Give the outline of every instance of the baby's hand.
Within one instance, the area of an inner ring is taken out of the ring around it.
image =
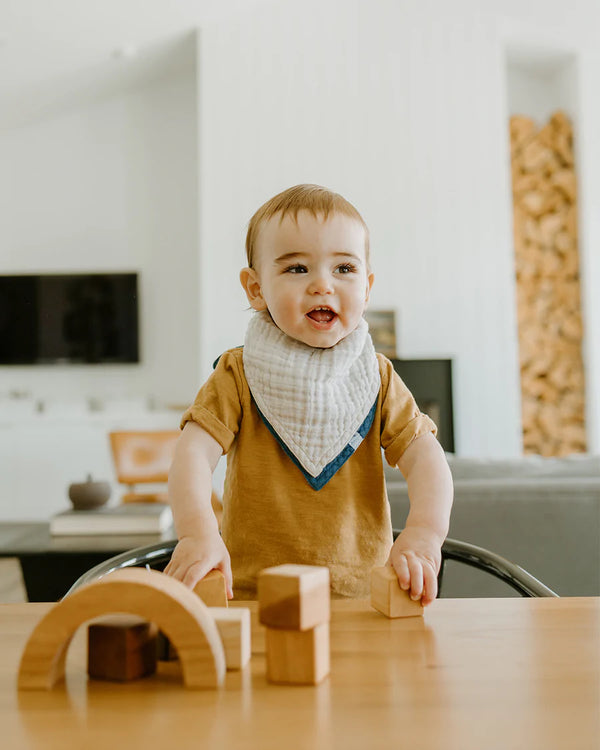
[[[441,563],[441,548],[442,542],[436,534],[427,527],[406,527],[394,543],[387,562],[393,567],[398,577],[399,584],[403,590],[410,591],[411,600],[421,600],[424,607],[434,601],[437,595],[437,576]]]
[[[219,534],[203,537],[182,537],[175,548],[170,561],[163,572],[181,581],[191,589],[213,569],[218,569],[224,574],[227,590],[228,599],[233,599],[231,565],[229,553]]]

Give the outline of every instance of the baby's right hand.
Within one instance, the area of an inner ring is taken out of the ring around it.
[[[231,565],[229,553],[219,534],[203,537],[184,536],[180,539],[173,552],[171,559],[163,572],[181,581],[191,589],[213,569],[218,569],[224,574],[227,590],[228,599],[233,599]]]

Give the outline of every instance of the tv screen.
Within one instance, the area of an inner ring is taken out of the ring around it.
[[[133,363],[139,361],[138,344],[138,310],[137,273],[94,273],[88,274],[0,275],[0,364],[11,365],[71,363]]]

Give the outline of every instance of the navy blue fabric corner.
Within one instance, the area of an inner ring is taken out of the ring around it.
[[[349,443],[322,471],[317,477],[314,477],[305,470],[298,460],[283,441],[269,422],[254,402],[261,419],[287,455],[300,470],[311,487],[317,491],[324,487],[335,474],[352,455],[361,444],[354,446]],[[368,433],[374,421],[378,399],[377,397],[371,409],[355,434],[360,436],[361,442]]]

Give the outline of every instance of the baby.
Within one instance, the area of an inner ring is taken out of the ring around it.
[[[368,228],[357,210],[341,196],[316,185],[297,185],[270,199],[250,220],[246,241],[247,265],[239,276],[253,311],[243,347],[226,351],[182,419],[183,428],[169,476],[169,494],[179,541],[166,572],[192,587],[214,567],[225,574],[229,597],[256,598],[256,577],[263,568],[284,563],[312,564],[329,567],[333,596],[368,597],[370,568],[388,563],[395,569],[401,587],[425,605],[436,599],[442,545],[448,530],[453,493],[451,476],[432,421],[421,412],[389,360],[375,352],[363,315],[374,279],[370,266]],[[394,543],[383,471],[382,448],[388,463],[399,468],[407,481],[410,503],[406,527]],[[227,454],[221,534],[211,506],[212,473],[223,453]]]

